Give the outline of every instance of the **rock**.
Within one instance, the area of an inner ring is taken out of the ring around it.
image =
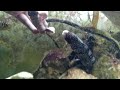
[[[14,74],[15,66],[12,64],[14,59],[13,53],[13,49],[12,49],[11,45],[8,45],[10,44],[4,41],[0,40],[0,78],[3,79]]]
[[[84,71],[78,68],[73,68],[66,70],[66,72],[65,73],[61,73],[57,70],[54,68],[48,67],[50,68],[44,69],[46,68],[41,68],[39,69],[39,73],[37,75],[34,79],[96,79],[98,78],[90,74],[88,74]]]
[[[53,65],[54,63],[58,68],[59,66],[64,60],[63,58],[67,57],[65,55],[65,54],[64,50],[57,49],[53,50],[49,51],[50,52],[46,55],[42,61],[42,66],[45,67],[49,66],[53,66],[52,63]],[[55,63],[56,63],[57,64],[55,64]]]
[[[119,60],[114,57],[116,56],[110,55],[104,55],[106,54],[102,55],[94,65],[94,68],[92,74],[100,79],[119,79],[120,77],[120,61]]]
[[[31,73],[23,71],[23,72],[18,73],[7,78],[5,79],[33,79],[33,75]]]
[[[62,76],[61,75],[60,71],[56,69],[51,67],[46,67],[48,68],[40,68],[32,75],[34,75],[34,79],[58,79],[60,77],[58,76]]]
[[[60,79],[96,79],[98,78],[90,74],[88,74],[82,70],[77,68],[73,68],[71,69],[70,69],[62,75],[60,75],[62,76],[58,78]]]
[[[56,50],[52,50],[47,53],[49,54],[46,54],[41,63],[39,67],[35,72],[34,74],[33,74],[35,79],[44,79],[42,78],[47,79],[56,79],[57,78],[63,73],[67,70],[68,70],[69,66],[69,60],[66,58],[64,57],[66,57],[65,52],[64,50],[60,49],[54,49]]]

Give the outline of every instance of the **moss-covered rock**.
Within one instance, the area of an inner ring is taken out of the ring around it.
[[[4,78],[9,76],[13,74],[14,74],[15,66],[12,65],[14,64],[12,64],[14,60],[14,56],[13,51],[10,45],[7,45],[9,44],[1,40],[0,41],[0,78]]]
[[[104,55],[100,57],[99,60],[95,63],[93,71],[93,75],[99,78],[100,79],[116,79],[120,78],[120,70],[119,66],[120,68],[119,60],[117,60],[114,56],[110,55]]]
[[[39,79],[43,78],[50,79],[54,78],[55,80],[57,78],[69,68],[69,60],[66,58],[67,56],[68,51],[61,49],[53,49],[55,50],[51,50],[45,53],[45,54],[42,61],[41,62],[38,69],[35,71],[34,76],[35,79]]]

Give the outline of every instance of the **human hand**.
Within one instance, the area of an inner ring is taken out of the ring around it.
[[[53,27],[48,27],[48,22],[47,24],[46,20],[48,16],[48,11],[28,11],[28,15],[29,15],[32,22],[37,28],[40,32],[41,33],[55,33],[55,28]]]
[[[48,23],[46,21],[48,15],[48,11],[32,11],[33,13],[31,13],[31,14],[35,14],[34,13],[35,12],[37,12],[37,16],[36,17],[32,17],[35,15],[32,16],[27,14],[29,14],[29,12],[32,12],[30,11],[4,11],[7,13],[13,16],[19,20],[21,22],[32,31],[32,33],[36,34],[39,33],[46,33],[44,32],[49,33],[55,33],[55,28],[53,27],[48,27]]]

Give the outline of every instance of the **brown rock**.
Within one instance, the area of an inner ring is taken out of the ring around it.
[[[70,69],[62,75],[59,79],[96,79],[98,78],[90,74],[88,74],[82,70],[77,68],[72,68]]]

